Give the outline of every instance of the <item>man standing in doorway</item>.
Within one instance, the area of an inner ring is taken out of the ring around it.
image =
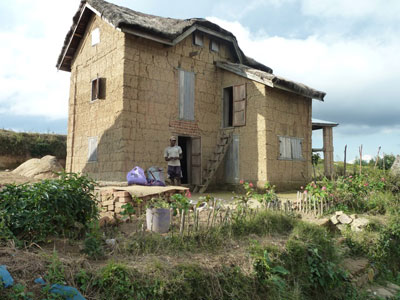
[[[168,170],[167,172],[172,184],[179,185],[180,185],[181,179],[182,174],[181,169],[180,159],[182,159],[182,150],[180,146],[176,145],[177,141],[176,137],[171,135],[170,140],[170,146],[166,148],[165,147],[164,154],[165,159],[168,163]]]

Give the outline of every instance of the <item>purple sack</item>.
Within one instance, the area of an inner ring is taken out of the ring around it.
[[[141,168],[137,166],[136,167],[127,173],[127,177],[128,185],[134,185],[132,184],[141,185],[146,185],[147,183],[146,177],[142,168]]]

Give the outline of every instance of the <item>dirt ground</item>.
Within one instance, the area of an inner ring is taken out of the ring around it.
[[[14,174],[10,171],[6,172],[7,171],[0,171],[0,186],[2,185],[15,183],[16,184],[20,184],[32,182],[37,182],[41,180],[37,179],[22,176]]]

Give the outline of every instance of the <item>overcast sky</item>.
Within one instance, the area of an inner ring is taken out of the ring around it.
[[[277,74],[326,92],[325,102],[313,100],[313,117],[340,123],[334,130],[335,160],[343,159],[344,145],[348,144],[348,161],[358,155],[358,147],[363,143],[364,157],[375,156],[379,145],[385,153],[400,154],[400,1],[396,0],[256,0],[241,1],[235,0],[172,1],[158,0],[112,0],[113,3],[146,13],[177,18],[204,17],[230,31],[237,37],[239,45],[246,54],[269,66]],[[22,131],[66,133],[67,123],[67,108],[70,73],[56,70],[55,65],[66,34],[72,23],[72,18],[79,6],[79,0],[56,1],[52,0],[1,0],[0,5],[0,128]],[[321,134],[313,134],[313,147],[322,147]]]

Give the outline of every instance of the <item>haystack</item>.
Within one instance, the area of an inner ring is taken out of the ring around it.
[[[15,169],[12,173],[23,176],[37,179],[41,179],[54,178],[58,176],[54,173],[63,171],[61,164],[57,160],[55,156],[47,155],[40,159],[36,158],[31,159],[25,162]]]

